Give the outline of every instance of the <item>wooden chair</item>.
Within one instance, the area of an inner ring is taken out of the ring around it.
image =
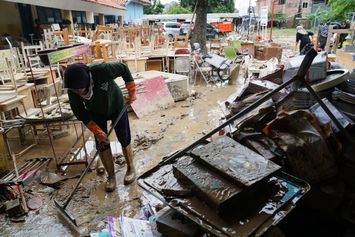
[[[199,59],[197,56],[193,56],[193,66],[194,80],[193,84],[195,85],[197,77],[197,74],[200,73],[200,74],[206,83],[206,84],[210,84],[212,77],[212,67],[208,66],[201,65],[200,67],[199,63]]]
[[[221,41],[221,39],[211,39],[210,41],[209,50],[210,48],[210,53],[214,53],[219,54],[221,53],[222,46]]]
[[[24,61],[25,65],[28,66],[31,64],[32,67],[40,67],[40,63],[41,63],[39,56],[31,56],[33,55],[37,55],[38,53],[38,51],[43,50],[43,46],[42,42],[39,42],[39,45],[31,45],[25,46],[23,42],[21,42],[21,46],[22,54]]]
[[[182,35],[175,34],[174,41],[174,49],[181,48],[188,48],[188,44],[189,42],[188,38],[188,34],[182,36]]]

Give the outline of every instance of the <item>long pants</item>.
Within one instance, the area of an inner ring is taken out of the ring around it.
[[[126,110],[117,124],[114,129],[115,130],[116,136],[122,147],[127,147],[131,142],[131,137],[130,128],[127,110]],[[111,120],[113,124],[114,123],[118,116],[120,112],[119,110],[118,112],[113,114],[109,116],[99,115],[93,115],[93,120],[106,134],[108,131],[107,121]],[[95,137],[96,146],[98,150],[99,144],[96,138]]]
[[[325,48],[325,46],[327,42],[327,37],[320,36],[319,43],[319,47],[324,50]]]

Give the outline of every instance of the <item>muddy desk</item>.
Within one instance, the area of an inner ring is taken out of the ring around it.
[[[3,113],[8,112],[10,113],[10,118],[12,118],[14,117],[12,112],[10,112],[14,109],[19,109],[17,108],[22,107],[23,108],[25,113],[27,113],[24,103],[24,98],[26,98],[26,95],[19,95],[14,98],[10,99],[0,103],[0,105],[1,119],[6,120],[5,114]]]
[[[161,76],[163,77],[167,85],[169,90],[173,97],[175,102],[176,101],[185,100],[189,95],[189,84],[188,80],[189,80],[188,76],[184,75],[170,73],[160,72],[162,71],[157,71],[151,70],[153,71],[148,71],[136,73],[133,73],[132,75],[136,82],[139,83],[139,81],[153,78]]]
[[[26,99],[26,95],[17,95],[16,97],[0,103],[0,107],[1,117],[2,120],[6,120],[5,112],[9,112],[9,117],[10,119],[14,119],[17,114],[19,114],[19,108],[23,108],[25,114],[27,114],[27,111],[24,102],[25,97]],[[16,154],[14,155],[17,156],[21,156],[31,148],[36,145],[36,141],[32,144],[31,144]],[[18,130],[21,144],[24,144],[25,138],[24,133],[21,127],[18,127]],[[12,153],[8,141],[6,134],[6,133],[3,134],[5,142],[9,153],[9,156]],[[15,115],[13,112],[15,109]]]

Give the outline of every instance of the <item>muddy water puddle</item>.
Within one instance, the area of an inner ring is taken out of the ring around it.
[[[134,114],[130,114],[130,119],[132,135],[132,140],[148,138],[142,143],[137,142],[135,147],[136,167],[139,176],[159,163],[162,158],[190,144],[218,125],[223,114],[219,105],[231,94],[235,91],[235,86],[225,86],[213,87],[197,86],[192,88],[197,94],[184,101],[175,103],[174,107],[146,116],[140,119],[136,118]],[[138,218],[142,216],[141,210],[143,191],[136,183],[128,186],[123,186],[123,178],[126,166],[116,166],[117,188],[113,193],[107,194],[104,190],[105,178],[97,176],[95,172],[90,172],[67,208],[69,213],[77,220],[81,233],[88,234],[103,229],[107,223],[107,216],[117,216],[123,214],[129,217]],[[42,197],[44,204],[39,210],[30,212],[24,223],[14,223],[2,216],[0,220],[1,229],[0,236],[77,236],[59,215],[53,203],[54,196],[59,201],[64,201],[77,181],[75,179],[66,181],[59,190],[55,190],[50,193],[42,192],[47,187],[40,185],[32,188],[32,192]],[[33,149],[25,158],[36,156],[52,156],[51,150],[44,144]],[[57,142],[57,148],[63,150],[72,143],[72,139],[63,138]],[[83,166],[68,169],[68,175],[76,174],[82,170]]]

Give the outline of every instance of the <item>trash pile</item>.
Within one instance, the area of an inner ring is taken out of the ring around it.
[[[190,233],[201,233],[192,236],[202,236],[204,232],[219,236],[260,236],[272,226],[278,224],[295,206],[299,199],[312,199],[316,192],[318,198],[326,197],[336,199],[335,205],[321,208],[317,199],[312,207],[325,212],[334,212],[344,205],[347,209],[341,211],[343,219],[355,223],[351,214],[355,208],[352,197],[355,192],[353,183],[355,159],[351,155],[354,144],[353,130],[354,92],[355,79],[344,69],[331,70],[325,53],[316,55],[315,50],[313,63],[306,66],[309,55],[292,58],[286,65],[278,65],[267,75],[259,78],[257,73],[252,73],[242,86],[225,102],[225,122],[217,128],[199,140],[169,157],[157,166],[143,174],[138,181],[140,186],[152,193],[168,205],[167,212],[161,216],[176,215],[186,219],[201,232],[196,231],[192,228]],[[164,222],[159,230],[164,236],[182,236],[179,218],[168,223]],[[335,190],[340,181],[345,185],[347,192],[335,193],[328,190]],[[209,140],[210,136],[217,132],[224,135]],[[312,186],[310,193],[304,197]]]
[[[47,165],[51,160],[51,158],[43,158],[39,158],[33,159],[26,161],[23,165],[12,170],[3,176],[0,180],[0,213],[6,213],[12,222],[21,222],[25,221],[25,216],[29,210],[35,210],[39,209],[42,204],[42,198],[31,193],[29,189],[32,183],[35,183],[37,178],[39,178],[45,165]]]

